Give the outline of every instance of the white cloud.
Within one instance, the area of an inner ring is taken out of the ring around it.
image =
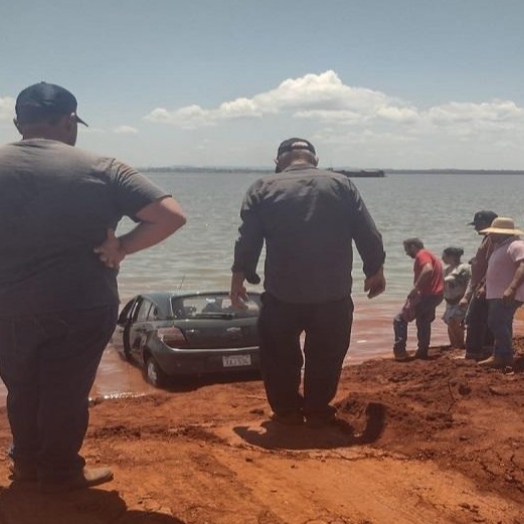
[[[15,109],[15,99],[10,97],[0,97],[0,122],[8,121],[12,121],[14,115]]]
[[[113,129],[113,132],[117,134],[136,134],[140,131],[134,127],[126,125],[121,125]]]
[[[319,110],[311,111],[307,110],[305,111],[297,111],[294,115],[295,118],[314,119],[327,123],[354,124],[364,123],[367,119],[365,115],[360,114],[354,111],[345,110],[333,111],[325,111]]]
[[[420,117],[416,109],[407,107],[384,106],[377,109],[376,114],[377,118],[381,118],[384,120],[399,123],[414,123],[418,121]]]
[[[82,134],[91,134],[96,135],[103,134],[107,133],[107,130],[103,128],[90,126],[88,127],[82,127],[81,130]]]
[[[308,74],[299,78],[286,80],[274,89],[258,94],[251,98],[244,97],[225,102],[214,108],[206,109],[195,104],[170,111],[164,108],[156,108],[144,118],[150,122],[169,124],[188,129],[212,126],[238,119],[260,119],[278,116],[306,119],[318,125],[347,126],[363,131],[371,129],[377,135],[401,133],[408,135],[447,133],[465,136],[482,132],[522,129],[524,125],[524,110],[511,101],[497,100],[479,103],[461,103],[451,102],[429,108],[417,108],[408,103],[379,91],[344,84],[334,71],[329,70],[320,74]]]
[[[397,107],[394,99],[378,91],[344,85],[338,76],[334,71],[327,71],[321,74],[308,74],[301,78],[284,80],[276,89],[256,95],[250,99],[245,97],[225,102],[213,109],[205,109],[197,105],[188,106],[172,111],[162,108],[156,108],[144,118],[152,122],[172,124],[184,128],[195,128],[203,126],[216,125],[220,122],[243,118],[261,118],[265,116],[281,114],[304,118],[317,118],[321,120],[341,120],[347,117],[350,121],[366,119],[373,116],[398,120],[403,113],[411,119],[413,110],[406,107]]]
[[[519,122],[524,122],[524,110],[511,101],[500,101],[496,100],[489,103],[482,103],[478,104],[470,103],[455,103],[453,102],[431,108],[427,113],[430,120],[437,125],[452,125],[462,122],[484,122],[488,123]]]
[[[524,141],[524,107],[500,96],[485,100],[456,102],[450,99],[432,105],[420,103],[417,107],[411,102],[378,90],[348,85],[332,69],[319,74],[308,74],[295,78],[289,78],[267,91],[222,102],[207,108],[196,104],[170,109],[159,106],[144,117],[148,122],[169,125],[184,130],[200,130],[199,137],[214,137],[209,149],[216,148],[215,155],[228,149],[228,140],[233,141],[240,135],[248,143],[267,143],[269,137],[297,134],[310,138],[317,146],[321,155],[332,163],[353,161],[355,165],[404,167],[414,162],[421,167],[449,166],[466,167],[487,164],[491,167],[522,168],[524,161],[522,145]],[[237,158],[238,163],[262,162],[255,146],[240,152],[229,151],[230,158]],[[210,129],[219,126],[219,132]]]

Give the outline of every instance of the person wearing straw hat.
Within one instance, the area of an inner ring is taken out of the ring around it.
[[[512,341],[512,331],[513,319],[516,311],[524,302],[524,242],[519,238],[524,232],[515,227],[513,219],[506,217],[497,217],[489,227],[480,232],[489,236],[494,245],[494,250],[489,259],[486,275],[486,297],[489,303],[488,324],[495,338],[492,356],[479,362],[480,366],[488,368],[502,368],[514,365],[514,359]]]

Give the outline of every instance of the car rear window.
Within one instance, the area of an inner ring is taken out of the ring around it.
[[[258,295],[253,295],[245,304],[245,309],[240,309],[234,308],[228,295],[198,295],[172,298],[172,306],[174,317],[178,319],[205,318],[242,318],[257,317],[260,310],[260,299]]]

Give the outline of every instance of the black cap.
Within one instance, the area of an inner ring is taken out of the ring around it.
[[[492,221],[499,216],[495,212],[487,210],[483,210],[476,212],[474,216],[473,221],[468,224],[469,225],[476,226],[480,224],[486,224],[491,225]]]
[[[316,153],[314,146],[308,141],[304,139],[298,138],[291,138],[282,142],[279,147],[277,154],[277,158],[283,154],[289,152],[296,150],[303,150],[308,151],[315,155]]]
[[[306,151],[316,155],[315,147],[307,140],[295,137],[286,140],[281,143],[278,149],[277,154],[277,159],[283,155],[290,152],[295,151]],[[282,168],[278,159],[276,163],[275,172],[277,173],[281,172]]]
[[[77,107],[77,101],[73,94],[64,88],[57,85],[41,82],[30,86],[21,91],[17,98],[15,109],[18,122],[23,123],[33,123],[49,116],[75,114],[77,122],[87,125],[76,113]]]

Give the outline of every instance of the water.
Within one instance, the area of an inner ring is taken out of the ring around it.
[[[381,300],[395,300],[404,293],[411,280],[411,260],[404,255],[402,242],[406,237],[419,236],[425,243],[427,248],[438,254],[449,245],[459,245],[465,249],[465,260],[474,255],[480,239],[468,224],[478,209],[492,209],[502,215],[514,217],[518,226],[522,224],[524,177],[516,175],[392,175],[382,179],[354,179],[383,236],[387,254],[388,293]],[[240,203],[247,188],[261,174],[217,173],[151,173],[150,178],[169,191],[181,202],[188,217],[188,224],[178,233],[156,248],[134,255],[124,262],[120,278],[121,296],[125,298],[146,289],[161,289],[177,287],[181,284],[185,288],[228,288],[233,245],[237,235]],[[355,285],[359,288],[360,265],[357,257],[354,269]],[[123,222],[122,230],[130,226],[129,222]]]
[[[387,255],[386,264],[387,291],[381,296],[369,301],[362,292],[363,278],[360,259],[356,253],[353,271],[356,310],[351,344],[346,363],[354,363],[391,352],[392,342],[392,319],[400,308],[412,281],[412,260],[404,254],[402,240],[415,236],[423,240],[427,248],[439,255],[446,246],[453,245],[464,247],[466,261],[475,254],[480,238],[467,223],[471,221],[475,212],[481,209],[492,209],[500,215],[513,217],[520,228],[524,225],[522,196],[524,187],[524,177],[516,175],[419,175],[409,174],[370,179],[353,179],[383,235]],[[122,305],[135,294],[148,291],[182,288],[191,289],[228,290],[233,247],[237,234],[240,204],[248,185],[265,174],[220,172],[206,173],[159,173],[148,173],[149,178],[170,192],[181,203],[189,220],[184,228],[159,246],[131,256],[123,262],[119,282]],[[107,395],[125,393],[142,393],[150,390],[141,377],[139,371],[119,359],[110,346],[101,364],[93,395]],[[446,327],[439,318],[444,309],[440,306],[433,327],[432,344],[447,344]],[[133,226],[131,220],[123,220],[118,232],[124,232]],[[0,403],[6,393],[0,389]],[[409,341],[414,344],[414,333]],[[260,287],[250,288],[261,291]]]

